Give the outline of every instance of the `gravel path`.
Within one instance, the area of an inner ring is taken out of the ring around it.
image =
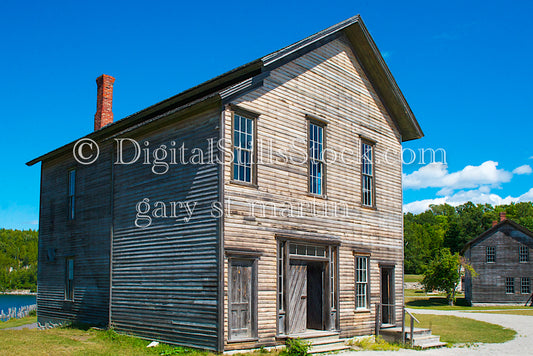
[[[468,347],[463,347],[445,348],[425,350],[421,351],[402,349],[398,351],[352,351],[341,354],[343,356],[348,356],[371,355],[375,356],[386,355],[390,356],[411,355],[427,356],[434,355],[489,355],[494,356],[503,355],[507,356],[516,355],[533,355],[533,317],[531,316],[504,314],[495,314],[434,310],[410,309],[409,311],[415,314],[423,314],[448,315],[468,318],[500,325],[514,330],[518,333],[513,340],[504,343],[492,344],[484,344]]]
[[[30,329],[34,329],[38,328],[38,323],[33,323],[31,324],[27,324],[16,327],[6,328],[2,330],[15,330]]]

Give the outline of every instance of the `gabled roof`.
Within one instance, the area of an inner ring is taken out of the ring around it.
[[[258,83],[272,70],[344,34],[349,40],[362,67],[398,129],[404,142],[423,137],[423,133],[418,123],[360,16],[357,15],[277,51],[232,70],[120,120],[115,122],[85,136],[94,139],[108,137],[159,118],[166,112],[180,110],[207,100],[213,102],[220,101],[232,94],[238,93],[238,89],[246,86],[250,88],[255,77]],[[61,154],[72,148],[75,142],[68,144],[28,162],[29,166],[41,161],[49,159]]]
[[[517,223],[509,219],[505,219],[492,227],[477,237],[473,239],[466,243],[461,252],[463,254],[472,246],[480,242],[486,237],[491,235],[502,227],[506,225],[510,225],[514,229],[519,231],[533,239],[533,232]]]

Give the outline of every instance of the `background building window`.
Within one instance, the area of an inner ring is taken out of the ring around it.
[[[68,172],[68,218],[70,219],[74,219],[75,217],[75,195],[76,175],[76,171],[77,170],[73,169]]]
[[[529,260],[529,250],[528,246],[521,245],[520,247],[519,245],[519,262],[528,262]]]
[[[515,293],[514,282],[514,277],[506,277],[505,284],[505,290],[507,294],[513,294]]]
[[[324,126],[310,121],[309,124],[309,192],[313,194],[322,195],[324,194],[324,172],[325,170],[323,153],[324,149]]]
[[[490,263],[494,263],[496,258],[495,257],[495,247],[491,246],[487,246],[489,247],[486,247],[486,262]]]
[[[368,257],[364,256],[357,256],[356,259],[356,309],[368,309]]]
[[[362,180],[362,205],[367,206],[373,207],[375,205],[374,196],[374,180],[373,157],[373,150],[374,146],[368,142],[363,141],[362,144],[361,168]]]
[[[521,278],[521,293],[523,294],[527,294],[531,293],[531,289],[530,278],[526,277],[522,277],[524,278]]]
[[[66,260],[66,274],[65,283],[66,281],[65,290],[65,299],[68,300],[74,300],[74,258],[69,256]]]
[[[253,175],[254,143],[254,120],[249,118],[244,117],[234,113],[233,130],[233,151],[234,155],[233,160],[233,180],[248,183],[253,183]]]

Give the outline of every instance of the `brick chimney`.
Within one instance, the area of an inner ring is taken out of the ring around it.
[[[498,221],[497,220],[493,220],[492,223],[492,227],[496,226],[498,223]]]
[[[500,222],[506,220],[506,212],[500,212]]]
[[[113,86],[115,78],[111,76],[103,74],[96,79],[97,87],[97,109],[94,120],[94,132],[113,122],[112,104],[113,98]]]

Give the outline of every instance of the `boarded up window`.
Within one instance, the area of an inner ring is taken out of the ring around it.
[[[255,260],[244,260],[230,259],[229,278],[229,332],[230,340],[239,340],[255,338],[256,334],[255,319],[255,310],[256,300],[254,287],[255,271],[254,264]]]

